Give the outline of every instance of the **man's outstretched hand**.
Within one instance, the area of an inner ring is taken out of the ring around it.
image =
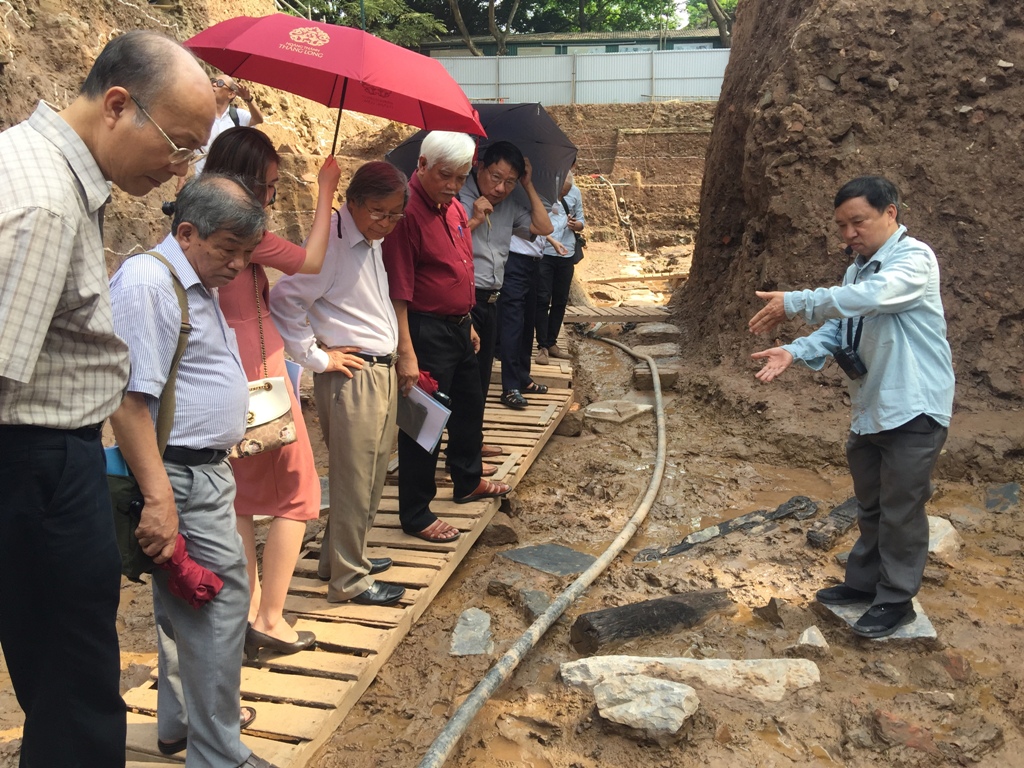
[[[756,296],[766,301],[766,305],[748,322],[749,331],[756,334],[769,332],[786,319],[784,304],[784,292],[763,292],[757,291]]]
[[[761,359],[765,361],[763,366],[754,376],[766,384],[772,381],[789,367],[794,359],[791,353],[781,347],[776,347],[751,354],[751,358],[756,360]]]

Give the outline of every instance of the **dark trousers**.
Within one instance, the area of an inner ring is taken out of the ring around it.
[[[446,454],[451,473],[455,499],[475,492],[481,477],[481,458],[483,406],[476,355],[470,340],[470,322],[460,326],[440,318],[409,311],[408,319],[410,334],[420,370],[429,372],[438,382],[440,391],[450,395],[452,413],[447,424],[448,436]],[[437,519],[428,506],[437,494],[435,475],[438,452],[429,453],[401,430],[398,437],[400,518],[403,530],[410,532],[422,531]]]
[[[555,345],[563,322],[571,284],[574,273],[574,266],[572,257],[560,257],[545,254],[539,265],[536,317],[536,338],[538,348],[549,348]]]
[[[498,317],[497,302],[487,302],[492,292],[478,289],[476,305],[471,310],[473,325],[480,339],[480,350],[477,356],[481,389],[485,403],[490,383],[498,333]]]
[[[502,366],[502,388],[506,391],[511,389],[524,390],[531,380],[530,373],[532,357],[535,320],[539,259],[516,253],[510,252],[506,265],[501,295],[498,301],[498,309],[500,316],[500,345],[499,354]]]
[[[860,536],[849,555],[846,568],[846,584],[856,589],[876,593],[875,604],[911,601],[920,588],[927,555],[929,536],[925,505],[932,493],[930,476],[946,438],[948,430],[925,416],[921,415],[900,427],[875,434],[850,434],[846,450],[857,500]]]
[[[98,429],[60,430],[36,427],[0,426],[0,609],[0,640],[18,702],[26,714],[20,760],[21,768],[100,768],[125,765],[126,709],[119,692],[120,663],[118,637],[115,623],[120,593],[120,556],[115,540],[103,450]]]

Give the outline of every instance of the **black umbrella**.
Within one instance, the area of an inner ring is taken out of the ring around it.
[[[552,203],[556,201],[562,185],[576,158],[577,148],[562,131],[540,103],[515,104],[497,103],[474,104],[478,112],[479,121],[487,133],[487,138],[479,140],[478,153],[495,141],[508,141],[517,146],[530,161],[532,166],[534,187],[545,201]],[[421,143],[427,131],[420,131],[388,153],[385,159],[410,176],[417,167]],[[525,193],[518,184],[513,195],[520,196],[522,204],[529,206]]]

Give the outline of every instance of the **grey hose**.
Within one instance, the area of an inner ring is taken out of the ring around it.
[[[511,675],[525,656],[539,641],[544,634],[565,611],[610,564],[624,548],[646,518],[657,496],[664,473],[666,458],[666,436],[664,411],[658,370],[653,359],[635,352],[627,346],[611,339],[599,339],[647,363],[651,371],[654,389],[657,432],[657,451],[654,470],[647,492],[630,519],[616,538],[600,557],[570,585],[528,629],[489,671],[460,706],[434,741],[417,768],[437,768],[443,765],[478,712],[492,695]]]

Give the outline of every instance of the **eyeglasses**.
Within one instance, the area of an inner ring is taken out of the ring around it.
[[[518,181],[518,177],[512,177],[506,178],[497,173],[489,173],[488,175],[492,182],[497,186],[503,186],[510,189],[514,188]]]
[[[389,213],[374,211],[367,209],[368,213],[367,214],[370,219],[374,221],[382,221],[386,219],[396,223],[405,217],[405,213]]]
[[[232,85],[230,86],[222,79],[211,79],[210,81],[212,86],[218,88],[227,88],[233,92],[237,91],[237,86]]]
[[[142,105],[133,95],[129,96],[142,113],[157,129],[162,136],[172,148],[168,160],[171,165],[179,164],[187,161],[191,164],[205,156],[205,153],[200,153],[194,150],[180,147],[176,145]]]

